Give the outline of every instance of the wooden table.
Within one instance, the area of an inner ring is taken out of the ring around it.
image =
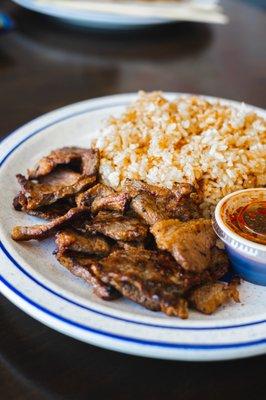
[[[138,32],[85,30],[58,23],[53,20],[26,11],[8,1],[1,0],[0,9],[10,13],[16,22],[16,30],[0,36],[0,133],[3,137],[22,124],[43,113],[76,101],[115,93],[157,89],[201,93],[239,100],[266,108],[265,86],[266,82],[265,32],[266,15],[260,9],[239,1],[223,1],[231,22],[226,26],[212,26],[192,24],[180,24],[175,26]],[[19,310],[4,298],[0,296],[0,398],[4,400],[81,399],[133,400],[182,399],[262,399],[265,395],[265,357],[218,363],[197,363],[169,362],[128,356],[90,346],[62,335],[40,324]]]

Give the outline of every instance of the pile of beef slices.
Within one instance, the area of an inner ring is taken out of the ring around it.
[[[72,273],[92,285],[95,294],[105,300],[113,300],[123,296],[153,311],[161,311],[169,315],[187,319],[189,307],[210,315],[219,307],[231,299],[239,301],[237,286],[240,280],[233,278],[230,283],[217,282],[229,271],[229,264],[225,252],[217,247],[217,240],[210,219],[201,218],[199,207],[200,199],[193,186],[186,184],[176,184],[172,190],[147,184],[142,181],[127,180],[118,192],[100,182],[99,171],[100,156],[98,149],[86,149],[74,147],[66,147],[51,152],[48,156],[42,158],[34,169],[28,171],[28,177],[18,174],[17,178],[21,188],[13,203],[16,210],[47,220],[47,222],[39,225],[15,227],[12,232],[12,238],[17,241],[40,240],[54,236],[56,245],[55,255],[58,261]]]

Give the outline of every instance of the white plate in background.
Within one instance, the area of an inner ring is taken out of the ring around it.
[[[90,5],[81,2],[75,5],[75,0],[66,3],[58,1],[48,0],[45,2],[38,0],[12,0],[16,3],[30,10],[54,17],[62,19],[68,22],[89,27],[112,28],[142,28],[146,26],[150,26],[176,22],[185,20],[188,21],[218,23],[224,23],[228,22],[228,18],[222,13],[221,7],[219,7],[216,0],[209,0],[204,2],[198,1],[198,4],[194,3],[193,7],[176,3],[175,13],[173,15],[173,5],[166,4],[160,5],[155,3],[131,4],[124,4],[127,10],[124,9],[122,14],[120,4],[97,4],[97,0]],[[118,7],[121,14],[116,14],[113,7]],[[104,7],[106,11],[102,11],[102,6]],[[134,5],[135,11],[131,10]],[[108,7],[112,7],[111,12]],[[106,9],[107,5],[109,12]],[[171,8],[169,13],[169,7]]]

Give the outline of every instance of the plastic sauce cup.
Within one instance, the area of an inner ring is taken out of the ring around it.
[[[244,207],[251,202],[256,201],[266,201],[266,188],[259,188],[257,189],[247,189],[234,192],[223,198],[217,205],[215,211],[213,225],[215,231],[219,238],[224,242],[226,250],[232,266],[236,273],[249,282],[261,285],[266,286],[266,245],[258,243],[243,237],[236,233],[226,221],[227,220],[226,215],[234,213],[240,207]]]

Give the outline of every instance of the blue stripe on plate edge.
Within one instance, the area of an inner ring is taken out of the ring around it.
[[[96,334],[108,337],[108,338],[120,340],[137,344],[156,347],[171,348],[179,349],[196,350],[216,350],[236,348],[247,347],[266,344],[266,339],[262,339],[248,342],[237,343],[211,344],[202,344],[180,343],[175,343],[150,341],[141,339],[124,336],[115,334],[105,331],[97,329],[84,325],[63,317],[36,303],[32,300],[19,291],[14,287],[0,275],[0,281],[14,293],[19,297],[33,306],[51,317],[75,327]]]
[[[240,328],[264,323],[266,320],[255,321],[251,323],[235,325],[215,327],[182,327],[159,325],[126,319],[118,317],[105,313],[96,310],[82,305],[65,297],[46,286],[32,276],[20,265],[17,262],[9,253],[2,243],[0,243],[1,249],[9,259],[15,266],[17,268],[33,281],[40,286],[51,293],[64,300],[89,311],[106,317],[118,320],[123,322],[146,326],[163,329],[188,330],[218,330]],[[62,118],[60,118],[44,126],[33,132],[23,139],[12,148],[0,162],[1,167],[8,158],[18,147],[29,139],[45,129],[70,118],[83,114],[87,112],[100,110],[114,106],[121,106],[127,104],[124,102],[122,103],[109,104],[104,106],[90,107],[84,110],[72,113]],[[18,295],[23,298],[24,295],[21,293],[2,277],[1,278],[2,282],[7,286]],[[68,320],[58,315],[47,309],[41,310],[66,322],[68,322]],[[25,296],[25,300],[36,306],[34,307],[40,308],[41,306],[35,303],[30,299]],[[249,342],[252,345],[265,343],[266,339],[261,341]],[[75,324],[80,327],[83,327],[81,325],[69,320],[69,322]],[[120,337],[126,340],[134,340],[136,339]],[[234,344],[233,347],[237,347],[243,344]],[[85,327],[86,330],[93,330],[93,328]],[[113,335],[103,331],[102,334]],[[204,345],[208,347],[213,345]],[[16,131],[11,134],[16,134]],[[100,330],[98,333],[101,334]]]
[[[126,319],[124,318],[114,316],[94,309],[83,305],[76,302],[64,296],[43,284],[43,283],[39,281],[26,271],[11,255],[4,246],[2,242],[0,242],[0,248],[7,258],[11,261],[14,266],[35,283],[39,286],[56,296],[74,305],[91,312],[99,315],[127,323],[131,323],[139,325],[162,329],[187,330],[205,330],[209,331],[210,330],[219,330],[239,328],[255,325],[261,324],[266,322],[265,320],[255,321],[251,323],[235,325],[224,326],[218,327],[183,327],[171,326],[159,325]]]

